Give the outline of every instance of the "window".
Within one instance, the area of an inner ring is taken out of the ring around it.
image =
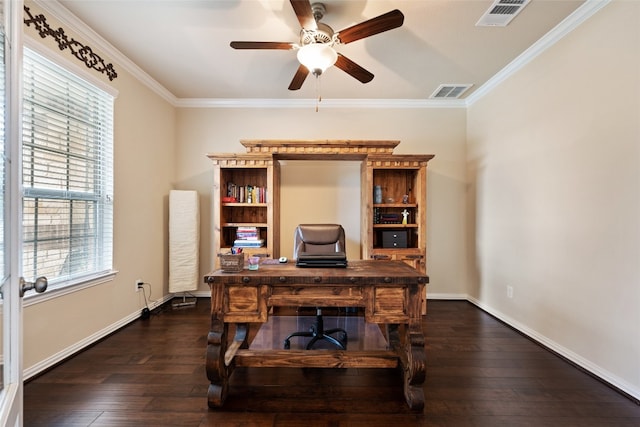
[[[107,273],[112,269],[112,209],[113,177],[112,173],[113,117],[113,96],[105,92],[31,50],[25,47],[23,70],[23,180],[23,276],[29,280],[45,275],[52,288],[74,283]]]
[[[4,9],[4,3],[0,1],[0,101],[0,159],[5,159],[5,153],[6,138],[5,129],[5,106],[6,102],[5,88],[6,84],[5,77],[5,54],[4,50],[5,46]],[[6,262],[5,243],[7,240],[5,234],[7,231],[5,228],[5,186],[6,181],[5,174],[5,160],[0,161],[0,289],[4,284],[6,273]],[[0,292],[0,300],[3,298]]]

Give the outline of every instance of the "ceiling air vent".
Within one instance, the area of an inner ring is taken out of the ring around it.
[[[432,99],[456,99],[461,97],[473,84],[441,84],[434,92],[430,97]]]
[[[531,1],[529,0],[496,0],[483,15],[477,23],[476,26],[507,26],[514,17],[521,12],[524,7]]]

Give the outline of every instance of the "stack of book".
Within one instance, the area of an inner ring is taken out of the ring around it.
[[[234,242],[234,247],[260,247],[264,246],[264,239],[259,238],[259,231],[257,227],[249,226],[243,227],[238,227],[236,234],[236,239]]]

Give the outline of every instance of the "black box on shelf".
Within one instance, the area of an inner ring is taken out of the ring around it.
[[[407,231],[382,231],[382,248],[407,248]]]

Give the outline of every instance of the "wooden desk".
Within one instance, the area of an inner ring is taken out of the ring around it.
[[[206,371],[210,384],[208,391],[208,404],[210,408],[221,407],[226,399],[230,377],[235,366],[276,367],[392,368],[399,367],[403,378],[405,399],[410,408],[421,411],[424,407],[424,396],[422,388],[425,378],[425,345],[421,322],[421,300],[428,277],[400,261],[350,260],[348,268],[298,268],[291,262],[284,264],[264,264],[256,271],[243,270],[237,273],[226,273],[219,270],[207,274],[204,279],[211,287],[211,322],[206,355]],[[277,306],[364,307],[365,321],[383,326],[388,342],[387,350],[380,351],[348,350],[329,350],[251,350],[247,339],[250,325],[267,322],[270,308]],[[235,324],[235,337],[229,341],[229,324]]]

